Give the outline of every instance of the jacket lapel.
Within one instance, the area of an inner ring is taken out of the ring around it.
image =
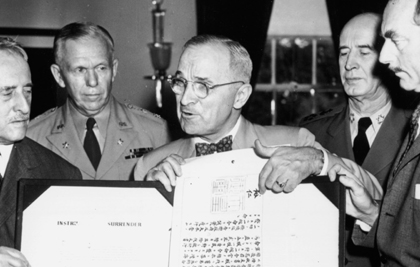
[[[405,131],[408,118],[404,111],[392,107],[389,113],[383,123],[379,131],[371,148],[368,153],[366,158],[363,164],[363,167],[369,166],[369,170],[374,176],[378,173],[383,169],[393,163],[395,159],[395,151],[398,151],[399,148],[405,135],[401,135],[401,131]],[[377,160],[379,156],[382,160]]]
[[[329,140],[330,144],[326,147],[332,148],[331,149],[342,157],[354,160],[354,156],[351,142],[350,129],[350,124],[348,123],[349,117],[349,110],[348,106],[343,106],[343,110],[340,112],[339,116],[334,117],[331,123],[327,129],[327,134],[332,138]]]
[[[57,116],[51,134],[46,137],[53,146],[61,153],[58,153],[67,160],[74,163],[81,171],[86,173],[93,178],[95,177],[95,171],[91,163],[84,150],[82,143],[79,139],[78,134],[69,109],[69,103],[70,102],[66,101],[61,114]]]
[[[10,157],[3,181],[0,194],[0,227],[6,223],[10,216],[14,216],[16,211],[17,195],[17,183],[20,178],[26,178],[30,177],[30,171],[38,166],[37,162],[29,160],[32,156],[33,153],[30,147],[19,148],[19,144],[15,144]]]
[[[127,149],[130,144],[136,137],[139,133],[135,131],[132,124],[124,110],[120,106],[115,103],[115,99],[111,97],[110,101],[110,105],[111,110],[107,128],[107,134],[101,160],[97,172],[96,179],[101,179],[106,173],[122,155]]]

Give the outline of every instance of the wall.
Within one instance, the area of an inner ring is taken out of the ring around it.
[[[152,20],[151,15],[152,5],[151,1],[141,0],[17,0],[0,0],[0,28],[7,27],[39,28],[58,29],[71,22],[78,21],[91,21],[105,27],[112,35],[116,44],[116,55],[119,60],[119,68],[113,91],[114,95],[121,101],[125,101],[149,109],[155,110],[156,106],[155,102],[154,81],[144,80],[144,76],[153,74],[147,43],[152,42]],[[176,69],[181,47],[189,38],[196,34],[195,0],[168,0],[163,3],[163,7],[166,11],[165,26],[165,41],[173,42],[172,59],[171,66],[167,73],[173,73]],[[26,45],[42,46],[46,43],[52,43],[52,39],[48,38],[41,41],[31,38]],[[170,90],[167,86],[164,90]]]

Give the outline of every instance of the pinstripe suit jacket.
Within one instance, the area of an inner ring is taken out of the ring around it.
[[[7,166],[5,174],[1,182],[0,195],[0,246],[14,247],[14,240],[16,216],[17,196],[17,183],[20,178],[66,179],[82,179],[80,171],[75,167],[54,153],[28,138],[24,138],[22,141],[15,143]]]

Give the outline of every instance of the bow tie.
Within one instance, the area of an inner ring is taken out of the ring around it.
[[[216,152],[223,152],[232,150],[232,135],[229,135],[220,140],[219,142],[215,143],[196,143],[196,156],[201,156],[215,153]]]

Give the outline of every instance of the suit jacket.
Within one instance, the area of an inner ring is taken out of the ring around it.
[[[78,169],[63,159],[47,149],[28,138],[24,138],[22,141],[15,143],[6,169],[5,175],[1,181],[0,196],[0,246],[14,247],[15,224],[16,220],[17,194],[17,183],[19,179],[24,178],[59,179],[82,179],[82,175]]]
[[[353,233],[353,240],[358,244],[368,246],[372,246],[377,245],[380,255],[382,266],[420,266],[420,250],[419,248],[420,240],[420,142],[418,136],[399,167],[395,172],[390,175],[387,185],[387,191],[383,199],[379,216],[369,233],[364,233],[356,224]],[[408,134],[400,149],[393,167],[395,168],[407,145]]]
[[[170,140],[166,122],[158,116],[133,105],[126,105],[119,103],[112,95],[109,103],[111,109],[104,148],[98,168],[96,173],[84,149],[82,141],[79,139],[76,128],[69,110],[69,100],[61,107],[48,111],[31,121],[26,135],[62,157],[79,168],[83,175],[83,179],[106,180],[127,180],[131,179],[133,169],[139,157],[146,151],[151,150],[164,144]]]
[[[284,126],[263,126],[254,124],[241,117],[241,123],[237,133],[233,140],[232,149],[241,149],[254,147],[254,143],[256,139],[259,139],[263,145],[268,146],[287,144],[294,146],[314,146],[321,147],[315,141],[314,137],[310,132],[303,128]],[[191,137],[186,137],[170,143],[155,150],[147,154],[140,159],[136,167],[137,179],[143,179],[149,170],[162,160],[171,154],[177,154],[185,158],[195,157],[196,155],[195,145]]]
[[[363,163],[362,167],[374,175],[383,187],[385,187],[387,178],[390,173],[397,154],[407,132],[407,123],[411,115],[411,111],[401,110],[393,106],[384,121]],[[350,130],[349,115],[349,107],[347,105],[331,109],[317,116],[312,115],[307,117],[301,122],[300,126],[305,127],[315,135],[318,142],[325,148],[338,156],[354,160]],[[354,245],[351,239],[351,232],[354,220],[349,217],[346,220],[346,267],[358,267],[379,266],[379,262],[377,254],[374,250]]]

